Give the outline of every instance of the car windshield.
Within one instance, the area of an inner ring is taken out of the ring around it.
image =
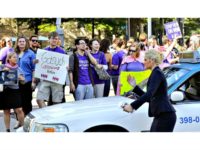
[[[165,76],[167,81],[168,87],[169,88],[175,83],[184,75],[187,73],[188,73],[189,70],[188,70],[181,68],[177,68],[167,67],[169,68],[165,68],[163,71],[163,72]],[[146,90],[146,86],[147,80],[145,80],[138,85],[141,87],[145,92]]]

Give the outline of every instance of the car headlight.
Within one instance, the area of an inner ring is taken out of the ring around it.
[[[35,117],[30,113],[25,117],[24,122],[23,129],[25,132],[29,132],[33,122],[34,122]]]
[[[69,131],[68,127],[64,124],[57,123],[49,124],[43,124],[35,122],[34,123],[32,126],[31,132],[69,132]]]

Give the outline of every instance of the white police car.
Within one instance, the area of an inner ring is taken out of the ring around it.
[[[52,106],[41,109],[33,110],[25,119],[24,126],[16,130],[19,132],[97,132],[101,131],[106,132],[110,132],[114,131],[119,132],[142,132],[149,131],[152,122],[152,118],[148,117],[148,103],[145,104],[136,111],[132,113],[127,113],[122,110],[119,105],[122,103],[130,103],[134,100],[124,97],[118,96],[112,96],[114,97],[100,98],[71,102]],[[192,58],[183,60],[188,63],[183,62],[173,65],[170,67],[165,69],[164,71],[168,84],[168,94],[176,110],[177,117],[177,121],[175,126],[174,131],[180,131],[187,132],[200,131],[200,63],[197,62],[200,61],[200,54],[189,54],[183,54]]]

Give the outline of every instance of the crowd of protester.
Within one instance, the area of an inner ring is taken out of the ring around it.
[[[145,53],[149,50],[154,49],[160,53],[162,57],[162,62],[159,68],[163,69],[172,64],[179,62],[179,53],[182,51],[194,51],[199,49],[200,41],[198,35],[193,35],[188,39],[184,45],[180,46],[178,43],[179,37],[172,40],[168,39],[166,35],[162,37],[162,41],[159,45],[156,36],[152,36],[148,39],[146,33],[141,33],[137,40],[132,38],[127,40],[120,38],[115,38],[112,42],[108,39],[103,39],[100,41],[96,39],[92,39],[89,41],[83,38],[79,38],[75,40],[75,49],[67,61],[71,62],[66,67],[69,77],[69,88],[74,97],[74,100],[82,100],[92,98],[105,97],[109,96],[111,83],[112,83],[115,95],[119,95],[117,88],[120,84],[119,78],[121,71],[144,71],[144,59]],[[35,67],[39,60],[36,59],[37,51],[39,47],[38,39],[38,35],[33,35],[28,39],[23,36],[19,36],[16,41],[13,47],[13,42],[11,37],[5,37],[1,39],[0,46],[0,55],[1,71],[17,70],[19,82],[15,85],[9,86],[4,86],[4,90],[0,94],[0,109],[4,111],[4,120],[7,132],[10,132],[10,110],[14,109],[18,121],[15,127],[15,129],[23,125],[23,119],[28,113],[32,111],[32,94],[36,87],[38,88],[37,97],[37,101],[39,108],[46,107],[46,101],[52,104],[57,104],[65,102],[64,93],[65,84],[64,86],[60,84],[38,79],[34,77]],[[49,46],[43,48],[44,50],[62,54],[66,54],[65,50],[61,47],[58,33],[53,32],[49,34]],[[95,70],[95,67],[106,70],[110,76],[110,79],[106,80],[101,80]]]

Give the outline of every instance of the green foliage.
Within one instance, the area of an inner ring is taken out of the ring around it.
[[[43,24],[38,26],[39,30],[42,32],[52,32],[56,30],[56,26],[52,24],[48,23],[47,24]]]
[[[94,26],[95,30],[103,31],[105,33],[106,37],[112,38],[112,34],[116,34],[114,35],[119,36],[125,34],[126,30],[125,32],[126,19],[124,18],[75,18],[72,20],[77,21],[78,21],[78,27],[85,27],[86,30],[90,32],[92,32],[92,23],[94,23]],[[64,19],[62,20],[66,21],[64,20],[69,21],[69,19]]]
[[[194,34],[192,33],[200,34],[200,25],[199,27],[200,23],[200,18],[185,18],[184,21],[184,25],[185,35],[189,35]]]
[[[20,26],[22,26],[25,22],[28,26],[28,29],[34,30],[34,33],[37,34],[38,34],[39,30],[39,26],[43,24],[49,23],[50,24],[55,24],[56,20],[56,18],[16,18],[17,22],[17,25]]]

